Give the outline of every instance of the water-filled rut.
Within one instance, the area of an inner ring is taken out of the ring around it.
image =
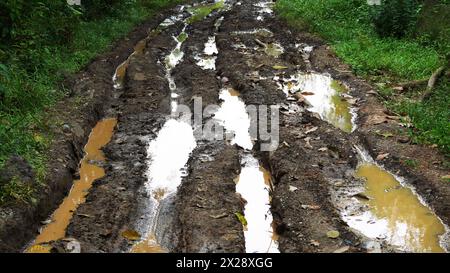
[[[308,33],[291,29],[276,17],[273,1],[201,1],[172,8],[171,14],[147,32],[110,77],[112,97],[117,101],[111,111],[119,118],[101,120],[93,130],[85,147],[85,156],[80,163],[79,178],[62,204],[46,223],[26,252],[47,252],[61,249],[57,243],[63,241],[68,252],[121,252],[144,253],[177,252],[236,252],[259,253],[298,252],[448,252],[448,225],[444,210],[427,192],[430,176],[420,176],[396,162],[394,153],[386,149],[397,144],[386,131],[401,130],[398,120],[390,116],[379,122],[366,109],[379,104],[371,100],[369,88],[349,72],[322,40]],[[381,138],[378,142],[393,140],[380,149],[375,149],[370,141],[374,135]],[[445,201],[446,189],[434,187],[432,191]],[[405,149],[416,149],[413,145],[401,143]]]

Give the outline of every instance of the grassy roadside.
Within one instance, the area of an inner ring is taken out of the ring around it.
[[[41,182],[45,176],[46,164],[45,153],[51,142],[51,138],[45,112],[67,93],[60,84],[65,76],[78,72],[92,59],[109,48],[112,43],[127,34],[137,25],[152,16],[161,9],[178,2],[182,0],[147,0],[145,1],[130,1],[126,8],[119,8],[120,12],[116,12],[90,20],[78,20],[76,26],[72,27],[69,40],[63,43],[54,42],[51,36],[46,39],[40,39],[38,46],[34,46],[35,41],[31,40],[15,42],[5,47],[0,47],[0,170],[12,154],[21,156],[30,163]],[[11,200],[28,200],[24,195],[31,195],[32,191],[16,181],[11,181],[0,187],[0,205]]]
[[[278,0],[276,6],[277,12],[292,25],[315,32],[327,40],[341,59],[352,66],[355,73],[366,78],[378,87],[380,93],[385,99],[385,103],[388,108],[397,113],[408,116],[414,126],[409,132],[413,142],[438,145],[445,155],[450,156],[450,100],[449,96],[450,84],[449,80],[441,80],[429,100],[422,102],[418,99],[424,90],[420,88],[401,94],[393,89],[397,83],[427,78],[439,67],[445,63],[445,57],[450,47],[450,36],[439,39],[433,39],[426,35],[409,35],[403,38],[381,38],[376,32],[370,18],[370,7],[365,0],[330,0],[326,1],[306,0]],[[442,1],[442,8],[449,9],[449,3]]]

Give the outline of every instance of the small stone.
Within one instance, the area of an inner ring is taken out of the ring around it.
[[[72,130],[70,130],[70,126],[68,124],[64,124],[62,127],[63,131],[67,133],[68,133]]]
[[[289,187],[289,191],[294,192],[297,190],[298,190],[298,188],[290,185]]]

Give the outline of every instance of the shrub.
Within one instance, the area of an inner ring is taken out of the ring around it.
[[[418,14],[421,6],[417,0],[381,0],[381,5],[374,5],[371,10],[371,15],[372,21],[378,34],[383,37],[395,37],[400,38],[411,32],[416,23]]]
[[[124,12],[128,8],[130,4],[137,2],[134,0],[82,0],[81,3],[86,20],[91,20],[101,18],[107,15],[111,15],[117,12]]]

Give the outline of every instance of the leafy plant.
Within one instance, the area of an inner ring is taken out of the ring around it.
[[[402,37],[411,32],[412,28],[415,26],[420,9],[421,6],[417,0],[381,0],[381,5],[373,5],[370,13],[372,21],[378,34],[383,37],[388,37],[392,36],[397,38]]]

